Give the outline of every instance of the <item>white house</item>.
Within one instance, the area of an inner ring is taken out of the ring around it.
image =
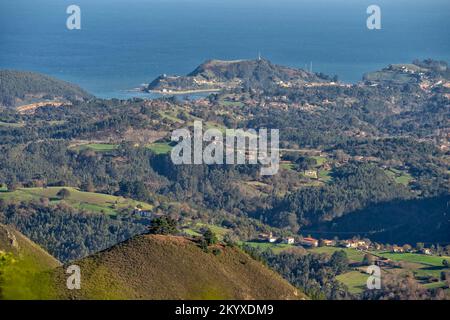
[[[283,239],[283,243],[288,244],[294,244],[295,242],[295,238],[293,237],[287,237]]]

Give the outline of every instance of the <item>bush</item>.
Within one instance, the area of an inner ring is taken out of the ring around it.
[[[203,235],[204,239],[206,242],[208,246],[217,243],[217,238],[213,232],[209,229],[206,229],[206,230]]]
[[[63,188],[57,193],[57,197],[59,197],[61,199],[65,199],[69,198],[71,194],[69,190],[65,188]]]
[[[152,234],[156,234],[167,235],[176,234],[177,232],[177,222],[173,219],[169,217],[164,216],[162,217],[153,219],[150,226],[149,227],[149,233]]]

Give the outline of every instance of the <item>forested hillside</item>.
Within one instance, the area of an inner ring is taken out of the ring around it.
[[[47,100],[51,100],[56,98],[65,99],[69,101],[92,99],[92,96],[79,87],[70,83],[55,79],[46,75],[31,72],[7,70],[0,70],[0,106],[13,107],[22,104],[31,103],[40,99]]]

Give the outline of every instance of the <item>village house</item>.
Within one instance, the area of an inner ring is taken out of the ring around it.
[[[372,248],[376,250],[381,250],[382,249],[382,245],[381,245],[377,243],[373,244],[372,243]]]
[[[333,246],[337,243],[333,240],[330,240],[324,239],[322,240],[324,245],[327,246]]]
[[[306,237],[306,238],[301,239],[299,243],[303,246],[313,247],[317,247],[319,241],[316,239],[310,237]]]
[[[262,241],[266,241],[268,238],[272,236],[272,233],[260,233],[258,236],[258,240]]]
[[[153,216],[153,213],[151,212],[138,207],[135,207],[133,211],[133,214],[145,218],[149,218]]]
[[[295,238],[293,237],[287,237],[283,238],[283,243],[288,244],[294,244],[295,242]]]
[[[395,253],[403,253],[404,251],[405,250],[401,247],[394,245],[392,248],[392,252]]]
[[[350,248],[356,248],[366,250],[370,247],[368,245],[365,241],[361,240],[345,240],[345,247]]]
[[[263,233],[259,234],[258,239],[261,241],[266,241],[270,243],[274,243],[279,239],[275,237],[274,237],[272,233],[273,232],[267,233],[269,234]]]

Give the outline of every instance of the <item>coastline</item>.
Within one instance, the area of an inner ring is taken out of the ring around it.
[[[206,93],[219,92],[223,90],[224,89],[215,88],[217,89],[208,89],[188,90],[183,90],[171,91],[155,90],[143,91],[157,94],[166,95],[183,95],[187,94]]]

